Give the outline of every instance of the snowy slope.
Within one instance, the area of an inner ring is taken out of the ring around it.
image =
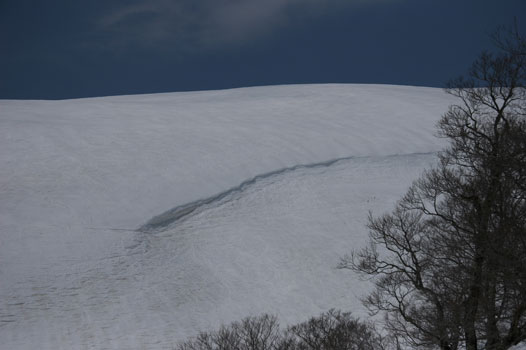
[[[175,341],[204,327],[210,327],[252,313],[275,312],[286,322],[294,322],[329,307],[360,309],[355,296],[367,287],[346,272],[333,269],[339,256],[365,239],[363,224],[367,210],[388,210],[414,177],[434,159],[432,153],[441,148],[441,140],[433,137],[435,123],[453,100],[438,89],[394,86],[356,85],[302,85],[249,88],[219,91],[128,96],[59,101],[0,101],[0,316],[0,340],[11,349],[132,348],[169,348]],[[237,191],[229,192],[218,200],[208,202],[183,220],[145,232],[134,231],[172,208],[219,194],[259,175],[300,164],[321,163],[318,167],[302,167],[258,178]],[[337,163],[324,163],[337,158],[347,158]]]

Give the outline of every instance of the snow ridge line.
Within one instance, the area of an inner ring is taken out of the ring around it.
[[[384,155],[386,156],[352,156],[337,158],[321,162],[305,164],[301,164],[283,168],[269,172],[257,175],[244,181],[238,185],[209,197],[197,200],[181,205],[175,207],[161,214],[154,217],[134,231],[141,232],[148,232],[152,233],[156,231],[161,231],[176,222],[188,217],[192,214],[195,214],[198,209],[216,202],[218,202],[230,196],[244,192],[245,190],[259,181],[275,176],[293,172],[300,169],[311,169],[332,166],[340,162],[355,159],[378,158],[390,158],[414,155],[434,155],[438,152],[413,152],[415,153]]]

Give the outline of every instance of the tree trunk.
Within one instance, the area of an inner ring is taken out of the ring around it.
[[[481,291],[482,269],[484,258],[480,253],[476,254],[473,278],[470,288],[468,298],[466,301],[466,307],[464,323],[464,329],[466,345],[466,350],[478,350],[478,340],[476,330],[476,323],[478,310]]]

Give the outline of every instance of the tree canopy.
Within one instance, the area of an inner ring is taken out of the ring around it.
[[[474,63],[467,76],[450,82],[447,92],[458,98],[459,103],[450,107],[438,124],[438,136],[449,139],[449,146],[440,153],[438,164],[415,181],[391,213],[377,217],[369,216],[370,245],[343,258],[341,266],[373,278],[375,289],[364,301],[371,311],[384,313],[386,330],[413,348],[468,349],[504,350],[526,339],[526,42],[517,31],[500,31],[495,36],[499,53],[483,53]]]

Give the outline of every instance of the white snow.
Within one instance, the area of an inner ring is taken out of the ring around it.
[[[110,97],[59,101],[0,101],[0,343],[8,349],[169,349],[175,342],[200,330],[252,314],[267,312],[278,314],[283,322],[296,322],[334,306],[364,315],[357,298],[368,286],[349,272],[335,269],[339,257],[366,240],[364,225],[368,210],[387,211],[421,170],[435,160],[432,154],[442,147],[443,141],[433,136],[435,123],[454,100],[439,89],[395,86],[330,84],[262,87],[215,91]],[[180,205],[219,194],[253,177],[300,164],[311,164],[351,156],[330,166],[305,167],[265,177],[199,209],[187,217],[164,228],[150,232],[134,231],[158,215]]]

